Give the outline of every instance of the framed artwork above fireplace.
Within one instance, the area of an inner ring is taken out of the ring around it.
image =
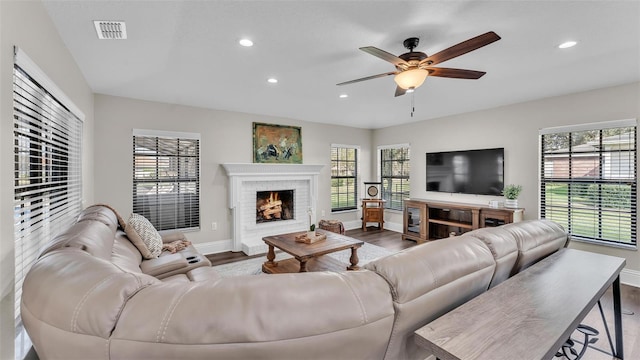
[[[277,163],[302,164],[302,151],[301,128],[293,126],[279,125],[253,122],[253,163]]]

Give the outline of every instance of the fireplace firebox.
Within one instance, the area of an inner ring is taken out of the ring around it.
[[[260,223],[295,219],[294,218],[294,190],[279,190],[275,191],[260,191],[256,192],[256,223]]]

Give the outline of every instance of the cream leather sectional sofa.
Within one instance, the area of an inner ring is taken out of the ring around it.
[[[24,324],[40,359],[423,359],[429,356],[414,344],[413,334],[415,330],[559,249],[567,244],[568,236],[559,225],[545,220],[527,221],[496,228],[477,230],[458,237],[429,242],[371,262],[359,271],[325,272],[220,278],[203,255],[190,247],[179,253],[145,261],[118,225],[117,217],[108,207],[94,206],[84,210],[74,225],[51,241],[24,280],[21,310]]]

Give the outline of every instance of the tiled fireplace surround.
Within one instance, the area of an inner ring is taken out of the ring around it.
[[[233,229],[232,238],[233,251],[242,251],[248,255],[253,255],[267,252],[267,245],[262,241],[262,237],[278,234],[306,230],[309,225],[308,209],[313,209],[311,222],[316,223],[316,215],[318,188],[318,177],[323,165],[285,164],[228,163],[223,165],[229,177],[229,207],[232,212]],[[256,223],[256,192],[261,191],[278,191],[280,190],[294,190],[294,219],[262,223]]]

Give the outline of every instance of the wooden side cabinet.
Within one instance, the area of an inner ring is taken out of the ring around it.
[[[367,223],[378,223],[378,230],[383,230],[384,218],[384,204],[385,200],[377,199],[362,199],[362,230],[367,232]]]
[[[498,226],[522,220],[524,209],[496,208],[485,207],[481,205],[449,202],[433,201],[417,199],[408,199],[404,201],[403,232],[403,238],[419,242],[459,235],[465,232],[483,227]]]
[[[427,239],[426,226],[426,203],[420,201],[408,200],[408,199],[404,201],[403,231],[402,240],[414,240],[412,241],[420,242]]]

